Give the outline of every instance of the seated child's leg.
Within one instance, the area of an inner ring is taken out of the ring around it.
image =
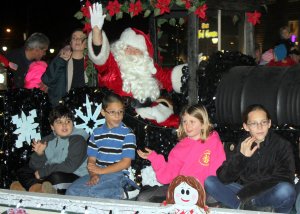
[[[34,172],[36,172],[32,169],[28,167],[30,166],[26,166],[18,170],[18,179],[22,186],[28,191],[31,186],[38,183],[42,183],[42,181],[35,178]]]
[[[79,178],[80,177],[72,173],[56,172],[55,172],[46,178],[45,179],[45,180],[50,182],[56,190],[57,189],[67,189],[73,182]]]
[[[264,192],[256,197],[255,197],[253,201],[254,205],[261,207],[270,206],[274,208],[276,213],[288,213],[292,208],[294,204],[296,197],[296,193],[294,185],[287,182],[282,182],[280,183],[279,183],[275,186]]]
[[[160,203],[166,199],[168,189],[168,185],[163,185],[165,186],[158,186],[150,187],[150,188],[140,192],[140,193],[137,197],[137,201],[141,201],[152,202]]]
[[[90,187],[89,194],[90,197],[104,198],[117,199],[123,199],[124,197],[124,191],[123,187],[124,187],[126,183],[126,179],[123,173],[124,172],[116,172],[118,173],[113,173],[104,175],[100,175],[100,179],[98,184],[94,186]]]
[[[71,184],[71,186],[67,189],[66,194],[67,195],[83,196],[90,197],[102,198],[119,199],[123,199],[124,195],[124,191],[123,187],[125,186],[126,182],[125,176],[124,176],[123,172],[116,172],[118,173],[114,173],[98,176],[100,177],[99,181],[96,185],[88,186],[87,183],[89,181],[90,177],[89,175],[81,177]]]
[[[242,186],[236,183],[226,184],[228,185],[223,184],[216,176],[209,176],[205,181],[204,185],[205,187],[206,192],[216,200],[222,203],[230,208],[236,209],[238,208],[240,204],[240,199],[239,201],[236,195],[236,194],[242,187]]]
[[[88,197],[89,196],[89,192],[90,186],[87,185],[87,183],[90,179],[90,177],[89,175],[85,175],[85,176],[79,178],[72,183],[68,188],[65,194],[68,195],[80,196],[84,196]]]
[[[300,214],[300,194],[298,193],[295,204],[295,207],[297,214]]]

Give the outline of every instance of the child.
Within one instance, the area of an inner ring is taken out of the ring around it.
[[[149,160],[156,174],[156,177],[159,182],[163,184],[170,184],[174,178],[179,175],[192,176],[198,179],[201,184],[203,185],[206,178],[210,175],[215,175],[217,169],[225,159],[225,154],[222,143],[217,132],[212,130],[213,128],[209,120],[208,114],[204,106],[198,104],[185,107],[180,115],[181,121],[179,128],[178,135],[180,141],[171,151],[166,162],[163,156],[145,147],[146,152],[138,150],[138,154],[141,158]],[[138,196],[138,200],[145,201],[152,201],[156,198],[165,197],[167,190],[166,186],[162,186],[155,190],[151,189],[151,188],[143,192]]]
[[[18,181],[12,183],[10,189],[15,190],[26,190],[32,192],[41,192],[54,193],[57,191],[51,186],[53,185],[58,189],[65,189],[67,187],[63,185],[71,183],[79,177],[87,174],[86,165],[87,156],[86,155],[87,146],[86,142],[88,135],[84,130],[78,129],[73,127],[74,116],[71,110],[64,106],[61,105],[54,108],[49,115],[49,120],[53,133],[47,136],[40,141],[33,140],[32,147],[33,153],[30,159],[29,166],[22,168],[18,171]]]
[[[43,86],[42,86],[43,84],[41,80],[41,78],[44,73],[45,72],[47,67],[47,63],[44,61],[35,61],[30,64],[28,71],[25,77],[24,84],[24,88],[31,89],[35,88],[39,88],[44,91],[45,90]]]
[[[240,143],[235,154],[232,155],[230,159],[226,160],[217,171],[217,176],[211,176],[206,179],[205,184],[205,188],[208,194],[218,201],[231,208],[237,208],[251,210],[271,211],[275,208],[275,212],[284,213],[288,213],[291,209],[295,200],[295,189],[293,183],[294,179],[295,167],[293,152],[290,143],[280,137],[276,134],[269,130],[271,126],[270,113],[261,105],[256,104],[248,106],[243,115],[243,127],[250,135]]]
[[[118,199],[123,199],[124,193],[124,188],[127,183],[127,177],[128,173],[127,169],[131,166],[131,162],[135,157],[136,139],[134,134],[122,121],[124,113],[124,105],[121,97],[115,94],[111,94],[104,97],[102,101],[102,108],[101,113],[105,118],[106,122],[101,127],[94,130],[89,141],[87,154],[88,154],[88,167],[89,174],[75,181],[68,189],[66,193],[68,195],[85,196],[92,197]]]

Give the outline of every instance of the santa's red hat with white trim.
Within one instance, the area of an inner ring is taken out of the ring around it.
[[[126,28],[122,33],[120,37],[120,41],[124,42],[124,43],[140,50],[144,52],[148,52],[149,56],[152,57],[153,57],[154,51],[149,35],[147,35],[143,32],[134,28]]]

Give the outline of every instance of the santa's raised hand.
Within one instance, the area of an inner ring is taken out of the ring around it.
[[[89,7],[90,15],[90,21],[92,29],[95,27],[98,27],[100,31],[102,29],[106,15],[103,14],[102,4],[96,3],[93,4],[93,5]]]

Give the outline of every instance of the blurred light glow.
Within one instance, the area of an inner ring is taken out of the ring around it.
[[[3,84],[5,80],[5,78],[4,74],[0,73],[0,84]]]
[[[296,35],[291,35],[291,40],[293,43],[296,42]]]
[[[209,58],[208,57],[204,55],[205,56],[201,56],[200,59],[200,61],[205,61]]]
[[[6,30],[7,33],[10,33],[11,31],[10,27],[9,29],[8,27]]]
[[[3,51],[7,51],[8,48],[5,46],[3,46],[2,49]]]
[[[217,44],[218,42],[218,38],[212,38],[212,42],[213,44]]]
[[[55,51],[55,49],[51,48],[50,50],[49,48],[49,51],[52,55]]]

